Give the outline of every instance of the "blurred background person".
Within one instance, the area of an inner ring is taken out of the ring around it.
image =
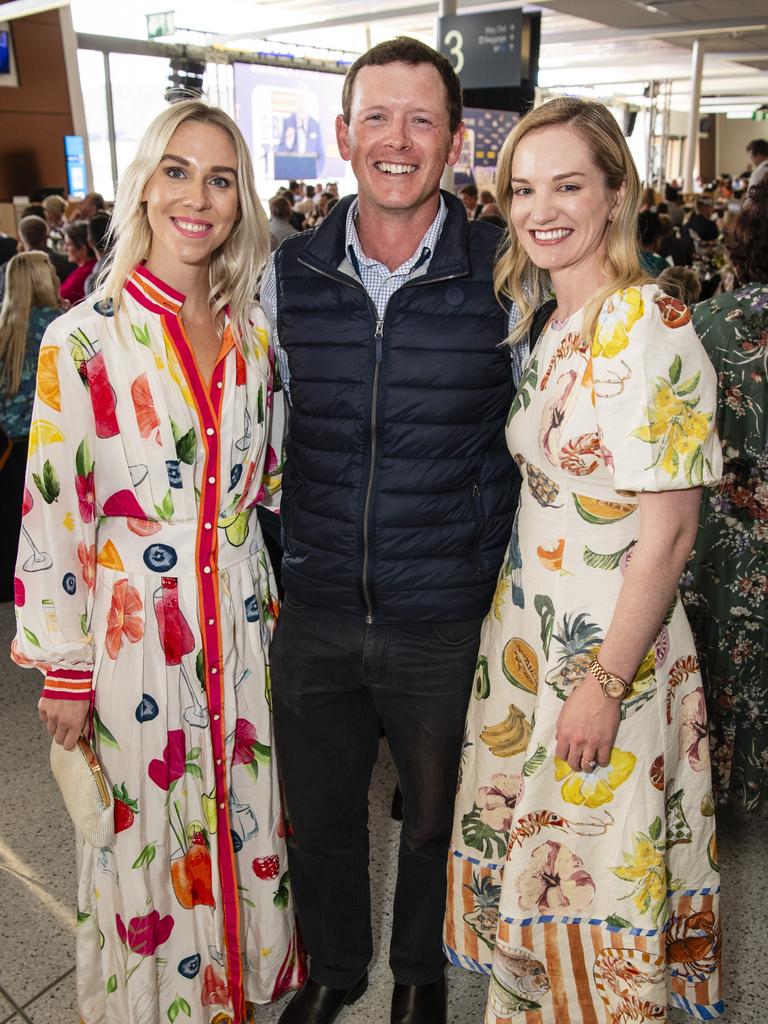
[[[472,220],[478,219],[483,210],[483,206],[479,200],[478,187],[471,183],[458,188],[458,196],[462,201],[466,209],[468,218]]]
[[[65,256],[47,249],[48,228],[44,219],[35,215],[31,215],[22,218],[19,222],[18,230],[19,236],[17,246],[17,252],[30,252],[34,251],[46,254],[54,269],[60,282],[65,281],[71,272],[71,265]],[[2,301],[5,285],[5,271],[7,264],[0,266],[0,301]]]
[[[766,380],[766,340],[768,300],[768,178],[750,190],[750,202],[726,231],[725,241],[740,284],[735,290],[715,297],[693,308],[693,323],[720,377],[717,426],[724,452],[724,475],[719,487],[702,502],[698,538],[683,581],[683,595],[696,640],[707,697],[714,782],[718,799],[723,803],[732,794],[746,809],[755,810],[764,802],[768,787],[768,510],[768,384]]]
[[[477,219],[490,222],[503,229],[508,225],[498,205],[494,202],[490,202],[483,205],[481,214]]]
[[[68,203],[59,195],[50,195],[45,198],[42,204],[45,214],[45,219],[48,226],[48,248],[62,254],[64,243],[64,216]]]
[[[269,224],[270,233],[273,240],[273,248],[277,247],[283,239],[298,232],[292,222],[292,207],[289,199],[284,195],[276,195],[269,200],[270,215]]]
[[[96,257],[96,261],[91,272],[85,282],[85,295],[90,294],[95,290],[100,272],[105,262],[108,253],[110,217],[105,211],[93,216],[88,222],[87,240]]]
[[[35,393],[41,339],[48,325],[63,312],[59,305],[59,283],[50,261],[43,252],[31,251],[18,254],[10,260],[6,274],[6,287],[0,314],[0,426],[14,445],[0,475],[0,601],[13,600],[14,567],[19,537],[29,430]],[[40,363],[40,375],[51,373],[51,361],[44,355]]]
[[[84,221],[77,221],[65,227],[65,252],[70,265],[74,264],[74,268],[61,285],[61,298],[72,304],[82,301],[85,295],[85,284],[96,263],[97,258],[88,241],[88,224]]]
[[[660,255],[658,251],[662,238],[662,228],[660,218],[656,212],[646,208],[638,214],[638,231],[640,250],[640,262],[642,267],[651,277],[655,278],[669,266],[668,262]]]
[[[78,219],[86,221],[99,212],[104,211],[105,207],[105,203],[102,194],[95,192],[90,192],[80,201]]]
[[[717,241],[720,231],[718,225],[713,219],[714,207],[714,201],[711,195],[703,193],[696,197],[694,204],[694,210],[684,224],[682,230],[683,235],[691,238],[695,241],[706,243]]]
[[[657,201],[655,192],[652,187],[648,186],[642,191],[639,208],[639,212],[650,211],[656,212],[656,203]]]
[[[748,182],[747,195],[749,195],[749,190],[753,187],[762,182],[768,173],[768,142],[764,139],[755,139],[747,145],[747,153],[750,165],[752,169]]]
[[[693,262],[695,249],[692,240],[688,237],[682,237],[679,227],[675,226],[670,215],[663,212],[658,212],[659,220],[662,234],[657,253],[669,262],[670,258],[674,266],[690,266]]]
[[[668,267],[657,277],[657,285],[667,294],[679,299],[688,306],[698,302],[701,292],[701,282],[696,272],[688,267]]]

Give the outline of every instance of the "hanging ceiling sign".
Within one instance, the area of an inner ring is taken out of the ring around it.
[[[447,16],[439,19],[438,26],[441,52],[448,57],[458,75],[464,88],[487,88],[509,86],[519,86],[521,82],[521,51],[523,15],[521,10]]]
[[[171,11],[146,14],[147,32],[148,40],[175,35],[175,12]]]

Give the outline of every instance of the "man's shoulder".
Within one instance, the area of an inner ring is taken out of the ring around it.
[[[469,233],[468,235],[470,252],[477,258],[485,258],[495,262],[504,239],[505,233],[498,226],[490,222],[479,219],[468,222]]]

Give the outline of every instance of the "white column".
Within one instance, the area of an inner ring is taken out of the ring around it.
[[[693,192],[693,177],[695,161],[698,148],[702,72],[704,51],[701,40],[697,39],[693,42],[691,72],[691,94],[684,166],[684,192]]]
[[[85,112],[77,56],[77,38],[74,29],[70,5],[60,7],[59,14],[60,26],[69,96],[70,106],[75,134],[83,137],[86,171],[89,191],[93,191],[94,187]]]
[[[457,0],[438,0],[438,18],[456,15],[457,11]],[[443,172],[440,184],[441,188],[451,193],[454,193],[454,168],[446,165]],[[439,51],[441,41],[439,37],[439,19],[436,25],[436,47]]]

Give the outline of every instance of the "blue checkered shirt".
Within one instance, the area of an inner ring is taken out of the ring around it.
[[[354,201],[347,212],[345,242],[345,259],[339,267],[344,268],[346,263],[364,287],[376,309],[379,319],[383,319],[387,305],[393,294],[417,272],[426,273],[447,215],[445,200],[440,196],[438,213],[411,258],[391,272],[386,265],[366,256],[361,247],[355,223],[358,211],[358,200]],[[272,339],[281,378],[290,402],[290,379],[286,352],[280,347],[276,329],[277,313],[277,290],[273,254],[261,281],[260,302],[272,329]],[[519,385],[523,363],[528,354],[527,341],[523,340],[510,347],[510,356],[514,385]],[[509,316],[509,331],[519,320],[518,308],[512,303]]]

